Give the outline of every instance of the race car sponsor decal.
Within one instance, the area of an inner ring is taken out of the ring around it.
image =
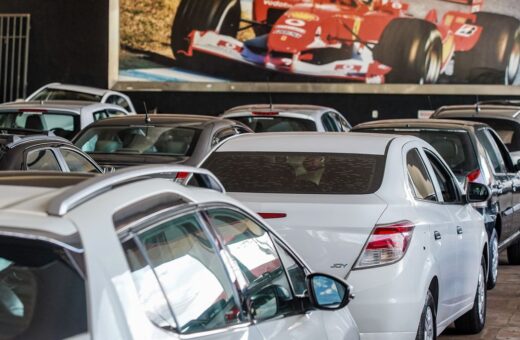
[[[468,24],[465,24],[459,28],[456,32],[457,37],[458,36],[469,37],[473,35],[477,30],[477,26],[472,25]]]
[[[304,34],[306,33],[306,30],[298,27],[287,25],[277,25],[276,24],[275,29],[282,29],[294,31],[299,33]]]
[[[264,4],[267,6],[279,8],[289,8],[293,5],[291,4],[283,1],[269,0],[264,0]]]
[[[307,12],[295,11],[289,11],[286,16],[292,19],[297,19],[302,20],[306,22],[317,21],[319,21],[319,17],[316,15],[312,13]]]
[[[227,48],[227,49],[231,49],[237,52],[241,52],[242,48],[241,46],[228,42],[230,41],[223,40],[219,40],[217,44],[218,47]]]
[[[302,37],[302,34],[296,32],[291,30],[280,29],[276,29],[271,33],[274,34],[288,36],[298,39]]]

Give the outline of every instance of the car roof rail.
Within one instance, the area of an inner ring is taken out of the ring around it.
[[[196,178],[199,186],[225,193],[224,187],[215,175],[208,170],[204,169],[181,165],[145,165],[126,168],[115,172],[91,178],[67,189],[63,192],[52,199],[49,204],[47,210],[48,214],[54,216],[63,216],[76,207],[116,187],[151,178],[158,178],[171,179],[181,184],[186,185],[192,176]]]
[[[490,100],[478,101],[476,104],[476,106],[485,105],[503,105],[520,106],[520,100],[504,99],[493,99],[495,100]]]

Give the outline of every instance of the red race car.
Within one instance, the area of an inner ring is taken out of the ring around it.
[[[484,0],[444,0],[468,5],[468,11],[448,11],[440,19],[434,8],[423,18],[412,17],[408,12],[409,4],[396,0],[252,0],[252,20],[242,18],[241,2],[237,0],[181,0],[173,22],[171,41],[173,52],[179,64],[187,67],[209,55],[278,72],[315,77],[375,83],[437,83],[440,77],[446,82],[457,83],[489,83],[512,84],[517,78],[520,62],[520,21],[514,17],[480,11]],[[237,38],[239,31],[254,28],[255,37],[242,41]]]

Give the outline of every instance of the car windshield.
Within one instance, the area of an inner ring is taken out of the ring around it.
[[[232,192],[307,194],[365,194],[374,193],[381,186],[385,165],[385,155],[352,154],[300,153],[267,152],[214,152],[202,166],[213,172],[221,181],[227,191]]]
[[[479,168],[477,156],[471,139],[467,131],[463,130],[431,129],[422,128],[420,129],[408,128],[376,128],[374,129],[363,129],[362,132],[386,133],[415,136],[422,139],[432,145],[436,150],[444,159],[455,175],[464,177],[472,171]]]
[[[317,131],[316,125],[313,120],[276,116],[246,116],[244,117],[232,117],[231,119],[238,121],[248,126],[255,132],[282,132],[305,131]]]
[[[97,102],[101,102],[102,96],[96,95],[80,92],[69,90],[58,89],[46,88],[41,91],[32,98],[31,97],[31,101],[40,101],[63,100],[84,101]]]
[[[73,268],[79,268],[77,261],[72,259],[82,255],[39,241],[32,241],[0,236],[0,339],[62,339],[88,333],[85,283],[80,272]]]
[[[23,110],[0,112],[0,129],[11,130],[26,130],[35,132],[48,131],[53,131],[57,135],[68,138],[73,136],[74,133],[79,130],[78,121],[74,114],[63,113],[61,112],[38,111],[33,109],[25,111]]]
[[[189,127],[171,126],[156,126],[147,125],[143,126],[112,126],[94,127],[89,129],[79,137],[75,144],[85,152],[92,153],[100,153],[119,154],[123,153],[136,154],[148,154],[174,156],[191,156],[200,135],[200,131]]]

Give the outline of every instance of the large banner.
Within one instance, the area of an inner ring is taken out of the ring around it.
[[[211,82],[357,83],[374,84],[485,84],[520,85],[520,0],[380,0],[120,0],[120,36],[119,81],[156,82]]]

